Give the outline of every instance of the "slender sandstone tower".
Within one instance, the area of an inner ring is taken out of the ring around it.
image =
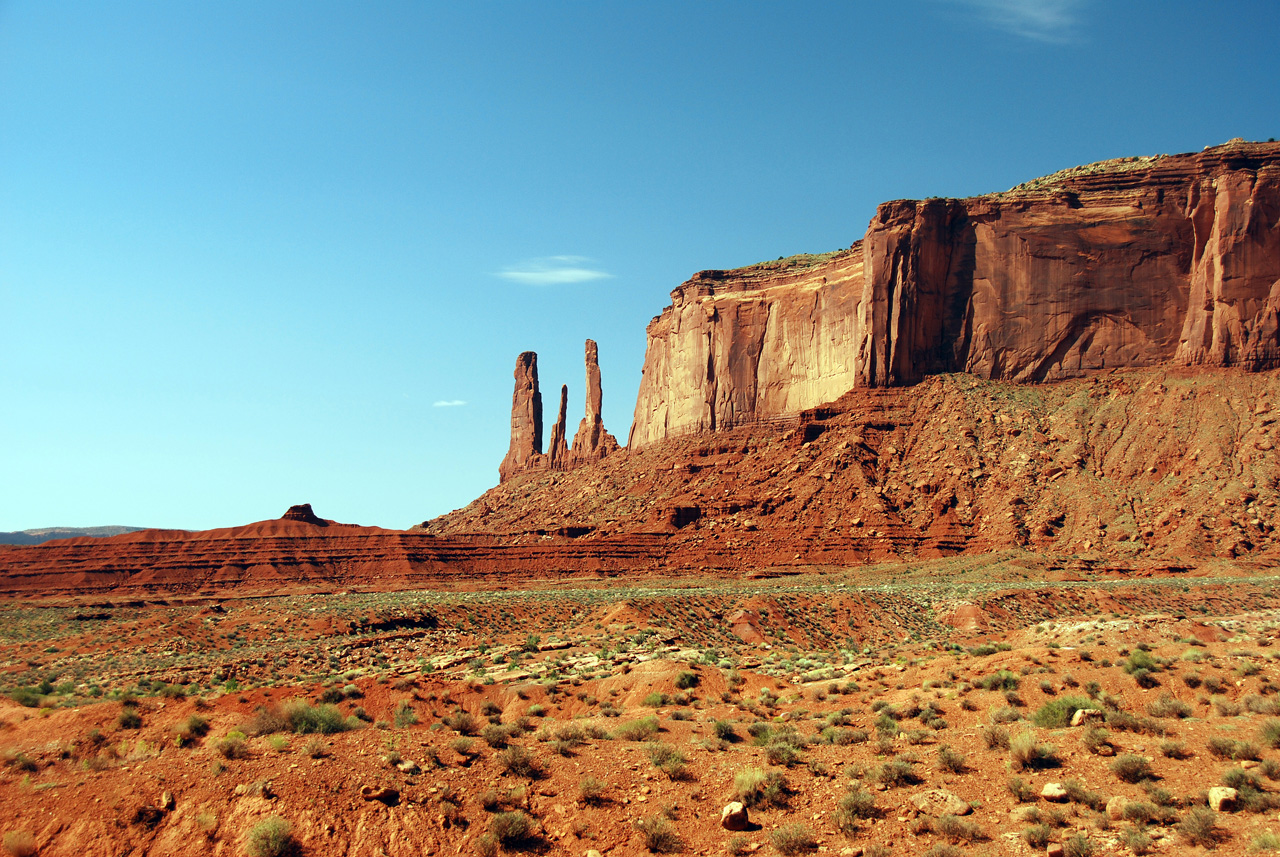
[[[601,414],[602,396],[601,376],[598,361],[598,350],[596,341],[587,339],[585,345],[586,389],[586,414],[579,426],[573,441],[572,451],[569,457],[569,467],[575,467],[597,461],[618,450],[619,446],[614,436],[605,431]]]
[[[528,468],[542,450],[542,402],[538,383],[537,356],[535,352],[527,351],[518,356],[514,373],[515,384],[512,403],[511,436],[509,449],[499,468],[500,482],[504,482],[515,474]]]

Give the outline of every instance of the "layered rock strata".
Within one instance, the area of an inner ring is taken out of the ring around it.
[[[616,439],[604,429],[600,412],[602,397],[597,345],[593,340],[587,340],[585,352],[586,374],[586,416],[580,424],[571,450],[567,442],[567,413],[568,385],[562,385],[557,419],[551,430],[546,452],[542,452],[542,406],[538,383],[537,356],[533,351],[519,354],[514,374],[515,382],[512,407],[510,447],[499,468],[500,482],[504,482],[519,473],[546,470],[561,471],[592,463],[619,449]]]
[[[988,379],[1040,382],[1064,379],[1100,369],[1161,364],[1241,366],[1255,371],[1280,366],[1280,144],[1233,142],[1194,154],[1121,159],[1067,170],[1001,193],[972,198],[889,202],[880,206],[863,239],[844,252],[802,257],[732,271],[703,271],[672,292],[672,305],[650,323],[644,370],[628,445],[639,446],[682,434],[791,417],[854,388],[913,384],[932,374],[963,371]]]

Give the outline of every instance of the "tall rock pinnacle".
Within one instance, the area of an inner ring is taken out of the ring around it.
[[[515,383],[513,395],[511,423],[511,437],[509,449],[499,468],[500,481],[504,482],[512,476],[528,468],[531,463],[542,452],[542,402],[538,384],[537,355],[534,351],[520,353],[517,359],[514,374]]]
[[[568,465],[569,451],[566,440],[567,428],[567,402],[568,392],[567,385],[562,385],[557,421],[552,428],[547,449],[548,467],[553,470],[565,469]]]
[[[574,467],[600,460],[609,454],[618,450],[619,446],[614,436],[604,430],[601,413],[602,399],[601,376],[598,361],[598,347],[595,341],[588,339],[585,344],[586,388],[586,414],[578,428],[569,457],[568,467]]]

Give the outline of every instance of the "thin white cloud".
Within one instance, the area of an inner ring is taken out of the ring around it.
[[[613,277],[610,273],[588,266],[593,260],[587,257],[566,255],[560,255],[529,260],[519,265],[508,267],[499,272],[498,276],[524,285],[543,286],[580,283]]]
[[[444,407],[456,407],[465,406],[468,402],[465,400],[441,400],[433,402],[433,407],[441,408]]]
[[[1055,43],[1065,43],[1073,40],[1080,20],[1079,14],[1086,0],[951,0],[976,10],[990,25],[1016,36],[1042,42]]]

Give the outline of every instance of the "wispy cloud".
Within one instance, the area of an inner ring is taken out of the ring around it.
[[[468,402],[466,400],[441,400],[433,402],[433,407],[441,408],[465,406]]]
[[[498,276],[521,284],[539,286],[582,283],[595,280],[610,278],[611,274],[591,266],[593,260],[587,257],[566,255],[559,255],[529,260],[519,265],[508,267],[499,272]]]
[[[1042,42],[1055,43],[1066,43],[1074,40],[1085,0],[950,0],[975,10],[988,24],[1016,36]]]

